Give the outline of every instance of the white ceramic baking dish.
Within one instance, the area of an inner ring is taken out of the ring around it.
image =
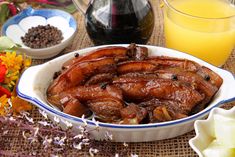
[[[186,133],[193,130],[193,125],[195,120],[201,119],[206,117],[213,107],[217,107],[224,103],[235,100],[235,78],[230,72],[216,67],[190,55],[184,53],[169,49],[160,47],[152,46],[145,46],[150,50],[150,55],[154,55],[159,56],[161,55],[173,57],[184,58],[194,61],[211,69],[220,75],[224,79],[223,83],[221,87],[211,102],[209,106],[202,111],[189,117],[177,120],[159,123],[146,124],[136,125],[124,125],[105,123],[99,123],[99,130],[92,131],[92,135],[95,139],[99,140],[104,138],[107,132],[112,133],[113,141],[118,142],[138,142],[151,141],[172,138]],[[50,83],[52,79],[55,72],[60,70],[63,63],[67,60],[73,57],[75,53],[83,54],[90,51],[105,46],[100,46],[98,47],[93,47],[84,49],[77,51],[61,56],[46,63],[28,68],[22,75],[19,81],[17,88],[17,92],[20,97],[34,104],[46,112],[47,112],[52,121],[54,121],[54,116],[58,117],[73,124],[75,131],[78,125],[84,125],[83,119],[76,117],[63,113],[47,103],[46,96],[46,90]],[[92,120],[87,120],[88,125],[86,126],[90,129],[94,129],[96,124]],[[64,122],[60,121],[60,125],[65,126]],[[117,45],[120,46],[129,46],[127,45]]]

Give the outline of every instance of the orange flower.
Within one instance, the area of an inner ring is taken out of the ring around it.
[[[6,113],[6,112],[5,108],[9,106],[8,103],[8,99],[6,95],[4,95],[0,97],[0,115],[5,115]]]
[[[22,111],[28,111],[32,110],[32,106],[29,102],[23,101],[25,100],[18,98],[20,97],[11,97],[12,109],[14,113],[15,114],[20,113]]]

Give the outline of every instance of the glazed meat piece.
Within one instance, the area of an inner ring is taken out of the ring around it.
[[[121,100],[123,99],[122,95],[122,91],[117,87],[110,85],[100,86],[102,85],[92,85],[90,86],[79,86],[71,88],[63,92],[56,94],[57,95],[48,96],[48,101],[52,104],[56,105],[57,106],[63,106],[72,99],[74,98],[78,100],[82,103],[86,102],[90,100],[99,99],[108,98],[112,97]]]
[[[179,67],[185,70],[190,71],[196,72],[197,71],[200,69],[200,65],[199,65],[196,63],[192,61],[186,59],[182,59],[170,57],[162,56],[152,56],[146,59],[146,60],[159,66],[159,68],[164,68],[175,67]]]
[[[153,122],[161,122],[174,120],[184,118],[188,116],[185,114],[177,113],[173,111],[175,110],[171,110],[172,108],[166,105],[162,105],[164,106],[159,106],[154,109],[153,112],[153,118],[154,118]]]
[[[126,56],[128,49],[128,48],[123,47],[111,46],[110,47],[100,48],[96,50],[92,51],[88,54],[82,56],[78,56],[68,61],[63,64],[63,68],[67,69],[74,65],[75,64],[96,59],[106,57],[112,57],[121,58],[126,57]]]
[[[170,57],[160,56],[153,56],[155,57],[150,57],[146,59],[148,61],[152,63],[157,65],[158,67],[162,69],[167,68],[174,68],[178,67],[184,70],[185,71],[190,71],[195,72],[202,76],[205,80],[209,82],[213,85],[214,85],[218,88],[220,87],[223,82],[222,78],[217,74],[211,70],[203,66],[200,66],[199,64],[192,61],[186,59],[182,59]]]
[[[48,88],[47,93],[48,96],[54,95],[61,92],[73,87],[80,85],[83,85],[87,79],[94,75],[94,74],[110,72],[108,73],[115,73],[116,71],[116,65],[114,60],[112,59],[114,58],[102,58],[100,59],[94,60],[81,63],[82,64],[78,64],[69,69],[68,69],[62,73],[59,77],[56,78]]]
[[[205,108],[205,105],[211,100],[214,95],[218,90],[218,88],[207,81],[200,75],[192,71],[185,71],[179,68],[168,68],[170,69],[165,69],[157,70],[152,73],[147,73],[147,71],[144,71],[144,73],[137,72],[133,73],[129,73],[121,75],[118,78],[119,81],[126,81],[126,79],[137,78],[141,79],[144,81],[148,80],[161,78],[162,79],[170,79],[173,81],[181,81],[181,82],[186,84],[187,85],[192,86],[192,88],[196,89],[200,94],[204,96],[204,100],[194,108],[195,112],[198,112]],[[116,79],[115,77],[114,82]]]
[[[118,79],[117,77],[113,78],[114,83],[115,81],[116,80],[122,81],[120,80],[126,81],[126,79],[137,78],[144,80],[158,79],[159,77],[155,74],[155,70],[154,73],[139,72],[135,72],[123,74],[118,76]]]
[[[123,124],[140,124],[140,123],[147,115],[147,110],[144,108],[139,106],[132,103],[130,104],[126,107],[122,109],[121,108],[120,114],[121,112],[122,121],[118,123]]]
[[[220,88],[221,84],[222,86],[223,80],[218,74],[217,74],[213,71],[203,66],[202,67],[197,73],[202,76],[205,80],[209,82],[213,85],[214,85],[218,88]]]
[[[89,108],[85,105],[83,105],[83,104],[79,102],[80,101],[74,98],[72,98],[65,104],[64,105],[63,112],[74,116],[81,117],[83,116],[81,115],[85,115],[86,117],[89,116],[90,112]]]
[[[119,84],[132,83],[147,82],[151,81],[152,80],[159,79],[159,78],[156,74],[152,73],[126,73],[128,74],[124,74],[114,78],[113,79],[112,83],[115,84]]]
[[[128,78],[120,80],[117,78],[113,83],[118,87],[122,89],[123,96],[125,100],[132,102],[138,102],[150,100],[150,99],[155,98],[167,100],[174,100],[179,102],[180,106],[179,106],[182,111],[182,113],[188,114],[194,106],[200,103],[204,98],[199,92],[192,88],[178,81],[173,81],[165,79],[155,79],[147,80],[139,78]]]
[[[119,64],[118,63],[117,70],[118,74],[123,74],[137,72],[155,72],[153,71],[157,70],[157,66],[151,63],[144,61],[126,61],[128,62],[123,62]]]
[[[89,100],[87,103],[87,107],[88,105],[95,115],[96,119],[103,122],[115,122],[120,121],[121,117],[120,110],[121,112],[121,108],[122,110],[124,106],[121,100],[116,98],[110,97],[106,97],[108,98],[97,99]]]
[[[142,102],[138,105],[145,108],[148,112],[149,117],[149,121],[150,123],[167,121],[172,120],[174,120],[186,117],[189,116],[184,113],[182,113],[181,109],[178,107],[181,106],[179,103],[180,102],[169,100],[161,100],[154,98],[150,100],[145,102]]]
[[[78,56],[64,63],[63,66],[64,69],[67,69],[76,64],[83,62],[105,57],[113,57],[115,61],[132,60],[141,60],[145,59],[148,55],[148,49],[145,47],[136,46],[135,44],[131,44],[128,48],[117,46],[113,46],[102,48],[100,48],[94,51],[92,51],[88,54],[82,56]]]
[[[129,57],[135,60],[143,60],[147,58],[148,56],[148,49],[146,47],[138,46],[137,45],[132,43],[132,44],[129,45],[127,54],[129,55],[127,56],[131,56]]]
[[[115,73],[100,73],[102,74],[98,74],[91,77],[85,84],[85,86],[93,85],[98,84],[103,84],[112,82],[113,77],[115,77]]]
[[[158,70],[155,72],[159,78],[166,79],[178,80],[186,83],[190,85],[200,93],[204,95],[205,95],[204,100],[199,104],[201,105],[197,105],[199,111],[203,109],[207,103],[211,100],[215,93],[217,92],[218,88],[207,81],[199,75],[198,74],[191,71],[183,71],[178,68],[170,68],[168,69]]]

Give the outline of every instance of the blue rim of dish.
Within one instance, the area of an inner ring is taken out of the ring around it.
[[[209,112],[214,108],[219,106],[219,105],[233,101],[235,101],[235,97],[233,97],[233,98],[225,100],[223,100],[216,104],[210,107],[209,105],[205,110],[191,116],[177,120],[167,122],[157,123],[144,124],[134,125],[127,125],[115,124],[99,122],[99,126],[104,127],[116,128],[121,129],[133,129],[150,128],[161,127],[165,127],[178,124],[182,124],[188,121],[194,120],[205,115]],[[20,92],[20,91],[17,86],[16,90],[18,95],[22,98],[27,100],[33,103],[38,105],[38,107],[40,107],[54,114],[64,118],[69,119],[76,122],[84,123],[82,119],[78,117],[76,117],[69,115],[57,110],[53,109],[47,105],[37,99],[38,98],[31,97]],[[93,121],[89,120],[86,120],[88,124],[95,126],[96,125]],[[21,80],[22,77],[21,77],[19,81],[19,85]],[[235,79],[235,75],[233,75],[234,81]],[[22,76],[25,74],[23,72]]]
[[[55,16],[60,16],[64,18],[69,21],[69,26],[75,29],[75,31],[77,30],[77,26],[76,21],[73,16],[68,13],[65,11],[60,10],[56,9],[33,9],[32,7],[28,7],[18,14],[12,17],[5,22],[2,27],[1,32],[2,35],[6,35],[6,31],[9,26],[14,24],[18,24],[23,18],[30,16],[41,16],[47,19],[47,18]],[[52,15],[54,16],[51,16]]]

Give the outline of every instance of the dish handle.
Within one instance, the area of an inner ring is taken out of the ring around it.
[[[24,71],[20,78],[17,86],[16,91],[18,95],[19,96],[24,99],[31,100],[37,96],[33,93],[35,93],[34,90],[36,90],[34,85],[36,81],[37,83],[37,81],[42,78],[37,78],[37,71],[39,71],[39,69],[40,65],[36,65],[38,66],[34,66],[30,67]]]
[[[226,90],[224,91],[226,91],[225,98],[227,99],[224,101],[229,102],[234,101],[235,99],[235,75],[227,71],[224,82],[226,82],[226,88],[225,86]]]

